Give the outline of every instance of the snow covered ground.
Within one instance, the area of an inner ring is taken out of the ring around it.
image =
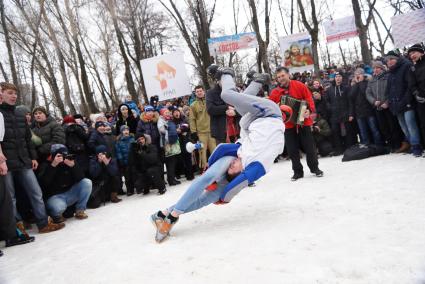
[[[307,172],[305,178],[296,182],[289,181],[292,174],[290,161],[280,161],[255,187],[245,189],[229,205],[219,206],[213,205],[182,217],[175,227],[169,240],[161,244],[155,243],[153,225],[147,220],[150,214],[175,202],[187,187],[188,181],[177,187],[171,187],[165,195],[133,196],[118,204],[110,204],[95,210],[88,210],[89,219],[81,221],[70,219],[66,222],[66,228],[58,232],[36,236],[35,243],[4,249],[5,256],[0,258],[0,284],[23,283],[389,283],[425,283],[425,159],[404,155],[388,155],[354,162],[341,163],[341,157],[320,159],[320,166],[326,176],[318,179]]]

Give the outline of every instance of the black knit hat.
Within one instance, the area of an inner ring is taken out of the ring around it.
[[[410,54],[410,52],[416,51],[421,53],[425,53],[424,47],[420,44],[415,44],[411,46],[408,50],[408,54]]]

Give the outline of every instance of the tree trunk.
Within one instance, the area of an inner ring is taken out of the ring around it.
[[[62,79],[63,85],[65,103],[69,108],[71,114],[76,114],[76,110],[71,98],[70,90],[64,62],[64,57],[54,30],[44,8],[44,2],[41,6],[41,12],[49,32],[49,37],[53,44],[55,48],[56,55],[59,62],[59,68]]]
[[[368,42],[368,38],[367,33],[369,24],[372,18],[373,12],[373,8],[376,2],[376,0],[375,0],[371,3],[367,3],[369,4],[369,13],[365,24],[363,24],[362,17],[362,13],[360,5],[359,0],[352,0],[352,3],[354,14],[356,26],[358,30],[359,34],[360,44],[362,56],[362,59],[365,64],[370,64],[372,56],[369,49]]]
[[[135,87],[133,78],[131,72],[130,62],[127,56],[124,46],[123,39],[123,35],[118,25],[117,17],[115,9],[116,2],[115,4],[113,0],[108,0],[108,2],[107,6],[112,18],[114,28],[116,33],[121,55],[123,57],[125,70],[125,75],[127,86],[128,91],[134,101],[137,102],[139,101],[137,93]]]
[[[14,54],[10,40],[8,27],[7,26],[3,0],[1,0],[0,3],[0,8],[2,27],[6,45],[9,61],[13,83],[14,84],[18,87],[19,86],[19,82],[16,67],[15,65]],[[17,93],[18,95],[18,102],[20,101],[19,88],[18,89]]]
[[[100,112],[96,105],[93,96],[94,95],[91,91],[85,64],[85,61],[81,49],[78,38],[78,25],[75,19],[71,9],[69,5],[69,0],[65,0],[65,6],[71,25],[71,30],[72,36],[77,54],[77,56],[80,67],[81,72],[80,73],[82,86],[84,91],[84,93],[88,106],[90,112],[95,113]]]

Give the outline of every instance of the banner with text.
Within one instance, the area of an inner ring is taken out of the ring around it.
[[[244,33],[208,39],[208,43],[210,54],[214,56],[237,51],[238,50],[250,48],[254,48],[258,47],[258,44],[255,32],[250,32],[248,33]]]
[[[307,33],[301,33],[299,34],[295,34],[288,36],[279,38],[279,42],[283,60],[282,61],[282,65],[288,68],[292,73],[297,72],[303,72],[314,68],[314,62],[312,53],[310,35]]]
[[[394,46],[400,48],[413,44],[423,42],[425,41],[425,7],[411,12],[395,16],[391,18],[392,33],[394,40]]]
[[[186,72],[183,54],[181,51],[177,51],[177,52],[141,60],[141,65],[146,91],[149,98],[155,95],[158,95],[160,101],[166,100],[191,94],[190,82]]]
[[[358,34],[354,16],[351,16],[338,19],[325,22],[323,24],[324,29],[326,34],[326,38],[327,42],[334,42],[346,39],[357,36]]]

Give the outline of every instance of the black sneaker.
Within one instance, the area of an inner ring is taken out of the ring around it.
[[[295,174],[291,177],[291,181],[295,181],[301,178],[303,178],[304,174],[303,176],[303,173],[293,173]]]
[[[0,257],[3,256],[3,253],[0,249]]]
[[[166,188],[163,189],[158,191],[159,196],[160,195],[162,195],[166,192]]]
[[[313,172],[316,176],[317,177],[323,177],[324,174],[323,171],[322,171],[319,169],[317,169],[317,170]]]
[[[253,81],[257,82],[258,83],[262,83],[260,84],[266,85],[270,84],[271,80],[271,78],[269,74],[267,73],[255,73],[253,76]]]
[[[21,238],[17,236],[15,237],[11,239],[6,240],[6,247],[10,247],[13,246],[20,245],[32,242],[36,239],[33,236]]]

